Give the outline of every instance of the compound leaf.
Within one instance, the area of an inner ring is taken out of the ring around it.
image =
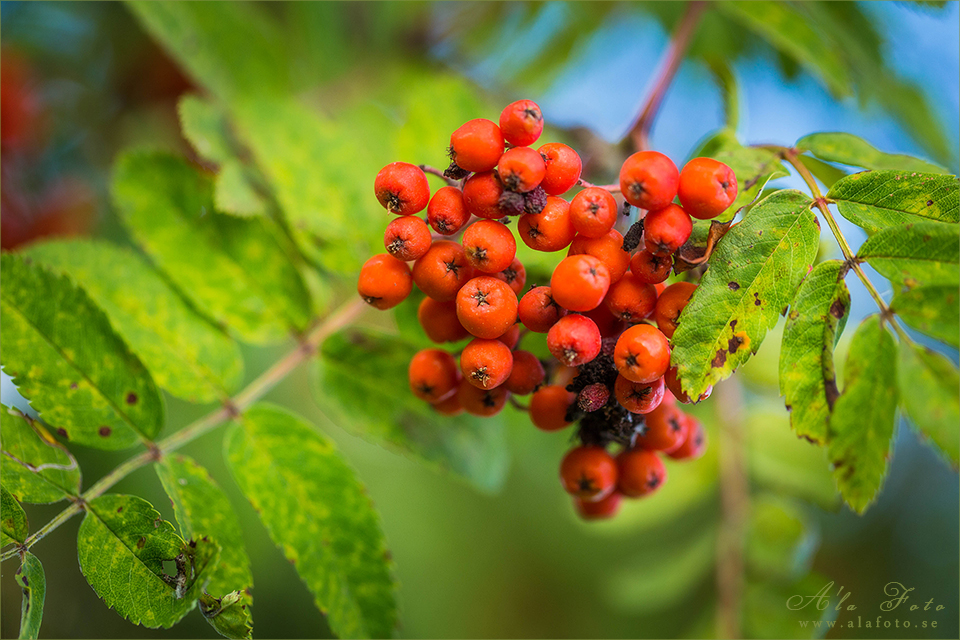
[[[956,176],[952,176],[908,171],[866,171],[848,176],[836,182],[826,196],[835,201],[841,215],[871,234],[885,227],[923,221],[925,219],[954,223],[960,221],[960,196]]]
[[[81,572],[97,594],[106,604],[132,623],[152,628],[169,628],[195,607],[210,567],[215,565],[218,552],[216,543],[206,538],[185,542],[148,502],[135,496],[108,494],[88,502],[85,516],[78,533],[78,553]],[[169,575],[164,572],[164,561],[174,561],[177,565],[177,574]]]
[[[816,265],[801,284],[791,305],[783,335],[779,369],[780,393],[784,395],[792,426],[796,434],[822,444],[826,441],[828,420],[832,404],[838,395],[833,355],[835,344],[845,325],[850,305],[849,292],[843,279],[843,262],[833,260]]]
[[[301,418],[278,407],[262,403],[248,410],[229,430],[225,440],[225,454],[228,466],[237,483],[258,513],[271,538],[290,560],[315,598],[316,604],[327,617],[332,630],[341,637],[390,637],[397,623],[396,585],[378,516],[364,488],[332,443]]]
[[[890,154],[879,151],[866,141],[852,134],[840,132],[822,132],[808,135],[800,139],[795,146],[798,150],[809,152],[822,160],[860,167],[872,170],[891,170],[903,172],[939,173],[947,174],[947,170],[940,166],[908,155]]]
[[[897,292],[890,303],[890,309],[906,323],[921,333],[942,341],[956,348],[960,346],[960,288],[955,284],[945,285],[922,286]]]
[[[946,357],[923,346],[901,341],[897,372],[901,403],[908,417],[940,450],[955,467],[960,465],[960,400],[956,391],[960,386],[960,373],[955,365]]]
[[[673,341],[672,364],[676,366],[685,391],[693,397],[699,396],[711,385],[729,376],[758,349],[764,337],[793,299],[800,281],[815,259],[819,244],[819,228],[810,209],[811,198],[795,190],[779,190],[755,205],[719,242],[710,260],[710,266],[681,316]]]
[[[829,455],[834,467],[834,476],[841,494],[849,506],[858,513],[863,513],[879,492],[886,474],[898,400],[896,343],[887,329],[882,325],[878,315],[867,317],[860,325],[853,336],[844,369],[844,390],[834,405],[829,424]]]
[[[26,515],[18,501],[9,493],[5,487],[0,486],[0,523],[0,547],[14,542],[23,543],[28,535],[28,524]]]
[[[104,449],[122,449],[143,438],[152,439],[161,429],[164,410],[159,391],[146,368],[114,331],[104,313],[85,292],[65,277],[42,268],[31,260],[15,254],[4,254],[0,259],[5,280],[2,289],[2,335],[3,367],[23,394],[46,422],[56,426],[60,434],[73,442]]]
[[[193,303],[216,321],[228,327],[245,340],[260,343],[282,340],[292,331],[305,327],[312,314],[310,297],[296,266],[291,262],[273,223],[263,218],[241,219],[214,211],[211,182],[179,158],[165,153],[133,152],[122,157],[115,168],[113,194],[118,210],[133,235],[154,261]]]
[[[867,239],[857,251],[857,256],[863,259],[881,274],[895,283],[907,288],[934,285],[949,285],[960,286],[960,226],[926,221],[882,229]]]
[[[238,385],[242,377],[243,363],[238,345],[222,332],[196,313],[144,260],[133,252],[109,243],[91,240],[61,240],[31,245],[25,254],[62,272],[78,283],[106,313],[115,329],[150,370],[156,383],[176,396],[197,402],[210,402],[228,396]]]
[[[38,422],[32,420],[15,409],[0,406],[0,432],[2,436],[2,456],[0,460],[0,482],[19,502],[36,503],[53,503],[80,492],[81,473],[75,458]]]
[[[497,418],[482,419],[471,416],[458,416],[455,421],[436,413],[430,406],[413,396],[408,389],[408,364],[420,347],[400,338],[374,331],[351,328],[333,335],[324,342],[316,369],[315,400],[336,424],[373,442],[409,454],[461,476],[479,488],[492,491],[500,487],[505,477],[507,456],[503,423]]]
[[[21,620],[19,638],[24,639],[37,639],[42,620],[45,596],[45,573],[41,563],[32,553],[26,552],[21,566],[15,574],[15,580],[22,592]]]
[[[215,539],[221,547],[218,563],[207,572],[208,582],[204,590],[214,598],[236,592],[240,593],[240,600],[230,618],[236,614],[244,614],[248,625],[252,627],[252,619],[249,608],[252,603],[251,589],[253,582],[249,559],[246,552],[238,519],[227,497],[210,475],[208,471],[189,457],[182,455],[167,455],[154,466],[165,491],[172,501],[181,535],[186,539],[197,539],[205,536]],[[216,626],[212,621],[215,616],[209,616],[207,620]]]

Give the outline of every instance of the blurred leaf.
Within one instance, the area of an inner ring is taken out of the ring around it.
[[[784,332],[780,358],[780,391],[790,412],[791,425],[798,436],[802,436],[821,444],[825,442],[827,435],[827,425],[833,403],[838,395],[833,353],[836,342],[846,323],[850,306],[850,295],[843,278],[845,272],[841,261],[832,260],[818,264],[804,279],[791,306]]]
[[[908,287],[935,285],[949,285],[960,286],[960,226],[931,222],[918,222],[910,224],[885,228],[866,240],[857,251],[857,257],[863,259],[882,275],[896,284]]]
[[[811,156],[805,155],[801,155],[797,157],[807,168],[824,186],[828,190],[839,180],[847,176],[847,172]]]
[[[819,536],[810,520],[795,502],[764,493],[752,502],[746,547],[746,560],[751,571],[761,578],[782,581],[795,580],[807,573],[819,545]]]
[[[682,540],[645,550],[636,557],[623,562],[623,566],[610,576],[605,585],[605,600],[610,606],[633,615],[647,614],[669,607],[688,595],[713,572],[717,533],[714,526],[699,532],[693,540],[686,537]]]
[[[240,216],[255,216],[266,215],[266,205],[260,196],[247,180],[243,166],[239,162],[230,160],[223,163],[215,181],[214,201],[216,208],[220,211]]]
[[[732,67],[727,60],[713,59],[708,61],[708,65],[720,89],[724,99],[724,107],[725,129],[735,133],[740,119],[739,90],[737,79]]]
[[[167,455],[154,465],[165,491],[172,501],[182,537],[188,539],[213,538],[220,546],[219,562],[207,571],[208,582],[203,590],[207,593],[223,597],[235,591],[241,594],[237,613],[243,612],[248,623],[252,628],[252,621],[249,610],[252,600],[253,579],[238,519],[228,498],[206,470],[189,457],[182,455]]]
[[[834,406],[829,425],[829,455],[834,466],[834,476],[841,494],[849,506],[858,513],[863,513],[875,499],[882,485],[887,471],[898,400],[896,370],[897,358],[896,343],[876,314],[863,320],[854,334],[847,357],[844,373],[844,389]]]
[[[20,639],[37,639],[39,632],[43,615],[45,595],[45,574],[41,563],[32,553],[26,552],[21,566],[15,574],[15,580],[22,591],[21,621],[19,635]]]
[[[5,487],[0,486],[0,511],[2,511],[2,519],[0,519],[0,547],[14,542],[23,543],[28,535],[28,524],[26,515],[18,501],[9,493]]]
[[[896,293],[890,303],[890,309],[911,327],[924,334],[942,341],[956,348],[960,346],[960,307],[958,307],[958,296],[960,289],[956,284],[941,286],[922,286]]]
[[[130,232],[156,263],[197,307],[247,341],[259,343],[283,340],[291,331],[304,329],[312,314],[310,298],[302,279],[277,236],[279,232],[271,222],[261,218],[243,219],[216,213],[212,201],[212,184],[181,159],[164,153],[137,152],[124,155],[115,168],[113,191],[115,203]]]
[[[744,638],[781,638],[785,639],[823,637],[835,622],[837,614],[833,601],[827,600],[821,601],[813,598],[833,583],[827,578],[816,573],[805,576],[791,585],[773,585],[761,582],[748,582],[743,599]],[[811,603],[798,609],[787,606],[787,602],[796,603]],[[819,602],[823,602],[823,609],[819,608]]]
[[[390,637],[397,623],[396,585],[378,516],[364,488],[332,443],[301,418],[278,407],[261,403],[251,408],[228,431],[225,441],[225,453],[228,465],[240,488],[250,501],[273,540],[292,563],[314,596],[317,605],[327,618],[332,630],[341,637]]]
[[[845,177],[834,184],[826,196],[836,202],[841,215],[871,234],[885,227],[920,221],[924,218],[953,223],[960,221],[960,193],[957,188],[957,178],[953,176],[896,171],[866,171]]]
[[[105,314],[84,292],[67,278],[42,268],[29,259],[16,254],[4,254],[0,257],[4,279],[2,290],[2,346],[4,370],[46,422],[57,427],[60,434],[73,442],[103,449],[122,449],[155,436],[162,426],[164,410],[159,392],[148,371],[111,327]]]
[[[960,387],[960,374],[954,364],[946,357],[923,346],[900,341],[897,375],[901,403],[908,417],[940,450],[951,462],[954,467],[960,465],[960,401],[956,390]]]
[[[200,316],[137,254],[112,244],[94,240],[56,240],[30,245],[25,255],[62,272],[80,285],[106,313],[113,327],[150,370],[156,383],[174,395],[196,402],[210,402],[229,396],[238,386],[242,378],[243,362],[238,345]]]
[[[796,9],[784,3],[761,1],[732,1],[717,3],[713,6],[755,33],[775,48],[796,60],[814,75],[818,77],[834,95],[841,97],[851,94],[849,73],[837,51],[824,40],[820,32]]]
[[[108,494],[88,502],[85,516],[78,533],[78,553],[81,572],[97,594],[106,604],[132,623],[152,628],[169,628],[195,607],[210,567],[216,564],[217,545],[205,538],[185,543],[149,503],[135,496]],[[178,574],[172,577],[164,573],[163,561],[177,561]]]
[[[394,451],[399,451],[461,476],[480,489],[491,492],[499,489],[505,479],[508,455],[504,434],[504,425],[500,417],[485,418],[463,415],[452,418],[436,413],[431,406],[414,396],[409,389],[407,368],[419,347],[399,338],[373,331],[356,328],[334,334],[324,342],[316,369],[315,400],[332,421],[341,428]]]
[[[710,157],[726,164],[735,172],[738,185],[738,193],[736,198],[726,211],[715,218],[719,223],[731,220],[739,209],[755,201],[770,180],[789,175],[782,163],[777,153],[766,149],[744,146],[739,143],[733,131],[724,128],[706,140],[695,155]]]
[[[681,316],[679,326],[673,338],[672,364],[678,367],[684,390],[693,397],[702,394],[706,388],[728,377],[758,349],[764,337],[793,298],[800,281],[816,256],[819,231],[810,208],[811,198],[795,190],[780,190],[758,203],[720,241],[710,260],[710,266]]]
[[[812,133],[800,139],[795,146],[799,151],[808,151],[822,160],[860,167],[871,170],[888,170],[904,172],[938,173],[947,174],[947,170],[942,167],[908,155],[882,153],[866,141],[852,134],[839,132]]]
[[[214,597],[205,593],[201,595],[199,602],[201,612],[204,617],[219,634],[227,638],[241,640],[250,640],[252,636],[252,619],[244,593],[239,591],[233,591],[219,598]]]
[[[19,502],[36,503],[52,503],[80,493],[81,473],[76,461],[70,453],[37,422],[33,421],[16,410],[0,405],[0,431],[2,435],[3,454],[0,458],[0,482]]]
[[[796,436],[789,427],[788,418],[779,402],[770,401],[753,405],[747,416],[745,441],[749,443],[748,459],[751,478],[758,484],[815,503],[826,509],[833,509],[837,504],[837,493],[830,471],[826,450]]]
[[[281,93],[290,87],[290,75],[282,33],[266,11],[260,6],[242,3],[211,3],[131,1],[127,5],[145,28],[196,81],[226,101],[254,94]]]

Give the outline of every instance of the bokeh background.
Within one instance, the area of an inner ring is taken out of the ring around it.
[[[408,637],[695,637],[710,633],[715,598],[712,565],[697,560],[718,508],[716,452],[678,472],[653,500],[626,505],[622,516],[611,523],[579,523],[556,480],[556,466],[569,442],[513,420],[506,434],[512,461],[502,491],[489,495],[349,434],[327,419],[311,399],[307,371],[298,371],[267,397],[305,415],[335,440],[361,476],[380,511],[401,584],[401,635]],[[463,75],[495,106],[526,96],[539,102],[548,121],[583,149],[597,149],[593,178],[612,182],[616,169],[604,168],[604,149],[619,143],[647,92],[681,6],[675,3],[634,4],[502,3],[494,9],[463,4],[268,4],[251,8],[285,30],[288,59],[305,95],[337,99],[366,89],[346,79],[365,75],[375,96],[378,63],[384,55]],[[124,147],[144,144],[194,155],[179,133],[176,99],[198,88],[120,3],[2,2],[0,8],[2,55],[2,243],[5,250],[51,235],[94,235],[122,241],[123,233],[111,209],[107,188],[113,158]],[[883,37],[877,47],[892,70],[923,88],[934,133],[897,116],[895,108],[875,98],[837,97],[816,78],[745,32],[733,42],[701,36],[694,48],[728,48],[739,85],[741,141],[787,144],[812,131],[849,131],[883,149],[934,159],[957,172],[960,111],[960,7],[954,1],[938,7],[884,2],[857,4]],[[811,534],[797,560],[850,591],[858,609],[876,613],[884,584],[896,580],[948,608],[935,616],[939,626],[879,637],[958,637],[960,493],[957,474],[904,423],[898,430],[890,474],[878,502],[861,518],[832,501],[822,473],[805,480],[809,500],[802,506]],[[255,623],[258,637],[325,637],[330,633],[294,571],[272,544],[222,464],[218,431],[184,449],[220,479],[241,516],[255,577]],[[76,567],[76,518],[34,548],[47,573],[46,637],[211,637],[214,631],[197,615],[188,616],[172,633],[132,627],[100,603]],[[723,95],[705,57],[684,62],[653,129],[651,144],[680,163],[710,131],[723,126]],[[771,337],[741,376],[751,408],[747,434],[754,448],[794,446],[782,405],[770,399],[769,382],[776,372],[777,340]],[[2,637],[17,635],[20,599],[10,562],[2,567]],[[172,520],[172,511],[154,475],[142,469],[114,489],[145,496]],[[125,458],[122,454],[75,448],[88,485]],[[248,380],[276,359],[284,348],[245,348]],[[207,411],[168,397],[168,432]],[[864,289],[850,277],[854,320],[874,311]],[[57,505],[27,509],[35,527],[60,511]],[[876,629],[832,631],[829,637],[878,637]],[[3,403],[17,403],[16,391],[4,376]],[[864,238],[857,229],[840,221],[855,247]],[[713,407],[697,407],[712,430]],[[444,110],[444,96],[437,94],[428,108]],[[440,163],[438,158],[402,160]],[[658,557],[682,559],[665,565]],[[770,638],[783,629],[767,627]]]

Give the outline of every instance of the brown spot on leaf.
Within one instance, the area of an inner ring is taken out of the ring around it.
[[[732,281],[728,283],[728,288],[733,291],[735,291],[739,290],[740,286],[737,282],[733,281]]]
[[[824,380],[825,394],[830,410],[832,411],[835,403],[840,394],[838,388],[835,377],[831,377]]]
[[[65,438],[69,439],[69,436],[66,430],[66,429],[62,428],[62,427],[57,429],[57,433],[61,436]]]
[[[838,299],[833,302],[830,308],[830,314],[837,319],[839,319],[843,317],[845,313],[846,309],[843,301]]]
[[[98,434],[102,437],[108,437],[112,434],[112,429],[108,426],[104,425],[98,429]]]
[[[723,349],[719,349],[716,354],[714,358],[711,362],[711,367],[717,368],[722,367],[725,363],[727,355],[726,351]]]
[[[761,304],[761,300],[759,299],[759,295],[756,291],[753,295],[755,299],[754,302],[755,306],[760,306]]]
[[[729,340],[727,349],[730,354],[734,354],[740,347],[743,341],[738,335],[733,335]]]
[[[74,382],[75,383],[71,383],[70,388],[72,390],[76,390],[78,387],[78,383]]]
[[[145,537],[141,536],[138,540],[135,546],[139,549],[143,549],[145,545]]]
[[[117,513],[121,513],[123,511],[123,507],[121,506],[117,508]]]
[[[926,206],[930,207],[931,206],[935,203],[934,202],[933,200],[929,200],[926,202]]]
[[[126,397],[126,404],[131,405],[136,404],[138,400],[137,394],[133,392],[129,392]]]

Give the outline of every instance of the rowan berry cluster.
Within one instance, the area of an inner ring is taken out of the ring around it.
[[[374,256],[361,269],[357,291],[368,304],[386,310],[405,300],[415,284],[425,295],[417,314],[426,336],[438,344],[470,339],[458,356],[437,347],[416,353],[408,367],[411,392],[442,414],[492,416],[502,410],[510,395],[531,395],[527,409],[536,428],[558,431],[576,422],[579,445],[568,452],[560,466],[561,481],[584,519],[608,518],[617,511],[621,498],[649,496],[667,480],[661,454],[679,460],[698,458],[707,446],[702,425],[677,406],[706,398],[691,399],[684,393],[670,364],[670,341],[696,285],[682,281],[665,286],[676,253],[692,232],[691,216],[709,220],[724,211],[737,196],[737,181],[730,167],[709,158],[695,158],[679,170],[667,156],[651,150],[634,153],[623,162],[618,185],[599,187],[582,182],[580,156],[568,145],[550,142],[533,150],[545,124],[539,106],[528,99],[506,106],[498,123],[483,119],[471,120],[452,133],[449,153],[452,163],[443,173],[449,184],[431,194],[424,167],[397,161],[383,168],[375,178],[375,195],[384,208],[399,216],[387,225],[384,240],[387,253]],[[526,289],[526,270],[516,256],[516,235],[530,248],[548,253],[568,249],[547,284]],[[528,332],[544,333],[554,361],[542,361],[518,344]],[[621,212],[629,214],[631,205],[647,213],[623,236],[615,227]],[[577,186],[584,187],[569,201],[560,196]],[[516,234],[506,225],[517,216]]]

